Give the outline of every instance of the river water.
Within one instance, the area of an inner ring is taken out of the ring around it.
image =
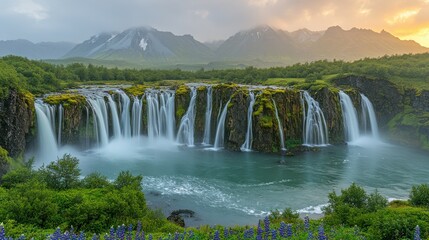
[[[135,174],[143,174],[143,187],[149,206],[161,208],[166,215],[174,209],[189,209],[196,212],[195,218],[185,220],[187,225],[216,224],[228,225],[245,224],[254,224],[272,210],[290,208],[305,214],[320,213],[320,206],[327,203],[327,194],[333,190],[337,192],[355,182],[370,192],[377,188],[381,194],[389,198],[404,199],[408,197],[412,185],[429,182],[429,153],[379,142],[363,138],[353,144],[338,146],[328,146],[314,152],[304,152],[293,157],[253,152],[239,152],[215,151],[197,147],[190,148],[179,146],[175,143],[161,140],[151,142],[145,137],[111,141],[106,147],[81,152],[62,147],[61,152],[71,153],[80,159],[80,166],[83,175],[97,171],[113,179],[123,170],[128,170]]]

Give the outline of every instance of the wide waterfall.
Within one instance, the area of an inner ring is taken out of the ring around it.
[[[309,146],[323,146],[329,144],[328,139],[328,132],[326,123],[325,118],[323,112],[319,106],[319,103],[311,97],[307,91],[303,91],[301,94],[301,102],[303,109],[303,144]]]
[[[230,100],[225,104],[225,105],[220,115],[216,131],[216,135],[215,139],[214,148],[216,150],[222,149],[224,146],[225,125],[225,123],[228,107]]]
[[[283,127],[280,120],[276,103],[273,98],[272,100],[274,107],[275,111],[275,115],[277,120],[279,130],[280,142],[280,146],[282,151],[286,151],[284,140]]]
[[[111,114],[112,118],[113,132],[114,138],[120,138],[121,136],[121,126],[117,110],[117,106],[111,95],[108,95],[107,97],[108,99],[109,107]]]
[[[122,136],[126,138],[130,138],[131,136],[131,130],[130,103],[130,99],[126,93],[120,90],[116,91],[118,92],[120,96],[121,112],[121,116]]]
[[[351,142],[356,140],[360,137],[359,126],[356,108],[355,108],[351,99],[347,94],[342,91],[339,92],[341,107],[343,114],[343,121],[345,134],[345,138],[347,142]]]
[[[134,97],[132,108],[131,116],[132,122],[132,136],[135,137],[139,137],[141,133],[142,118],[143,102],[142,103],[144,96],[139,99],[138,97]]]
[[[366,132],[371,132],[373,138],[378,139],[379,137],[378,126],[376,117],[375,112],[373,106],[371,102],[365,95],[361,94],[360,93],[361,99],[362,114],[363,130]],[[368,119],[370,124],[368,129],[368,123],[367,125]]]
[[[194,126],[196,114],[196,102],[197,90],[195,86],[191,87],[191,99],[188,108],[186,112],[182,118],[180,123],[177,137],[177,141],[180,143],[184,143],[188,146],[194,146]]]
[[[202,144],[205,145],[210,145],[211,129],[211,120],[213,103],[212,98],[212,86],[207,86],[207,92],[206,99],[207,99],[205,116],[205,120],[204,135]]]
[[[108,115],[105,101],[104,100],[103,96],[95,95],[93,95],[89,97],[88,96],[87,100],[93,111],[94,121],[95,131],[97,142],[98,145],[103,146],[107,145],[109,141]]]
[[[39,101],[36,101],[35,106],[37,120],[38,138],[38,144],[39,152],[38,150],[39,157],[43,160],[52,160],[56,158],[58,151],[57,142],[55,136],[55,129],[52,127],[55,127],[55,123],[54,119],[55,113],[53,106],[43,103]]]
[[[255,96],[254,92],[250,91],[249,92],[249,100],[250,98],[247,114],[247,130],[246,134],[245,141],[242,145],[240,149],[242,151],[251,151],[252,145],[253,136],[252,127],[253,107],[255,103]]]

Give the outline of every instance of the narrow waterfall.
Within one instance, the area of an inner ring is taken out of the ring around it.
[[[357,140],[359,137],[359,125],[357,116],[357,112],[354,106],[352,101],[348,95],[342,91],[339,92],[339,93],[343,118],[344,130],[345,134],[345,138],[347,142],[351,142]]]
[[[170,140],[174,141],[175,117],[175,108],[174,103],[175,93],[170,91],[161,91],[151,90],[145,93],[146,97],[147,106],[148,136],[151,141],[159,137],[166,137]]]
[[[106,106],[104,100],[102,96],[92,96],[95,98],[87,98],[87,100],[89,104],[93,110],[94,116],[94,122],[97,139],[97,143],[102,146],[103,146],[107,145],[109,137],[108,120],[108,118]]]
[[[35,106],[37,120],[38,136],[38,147],[41,160],[42,159],[45,161],[49,160],[50,161],[55,160],[58,152],[57,142],[55,138],[54,130],[53,126],[52,121],[53,114],[52,116],[53,107],[38,101],[36,101]]]
[[[202,144],[205,145],[210,145],[211,129],[211,124],[212,106],[212,86],[207,86],[207,97],[206,95],[207,100],[206,107],[205,120],[204,135]]]
[[[230,100],[225,104],[225,105],[223,109],[219,118],[219,119],[216,131],[216,135],[214,145],[214,149],[217,150],[218,150],[224,147],[224,143],[225,127],[225,123],[228,107]]]
[[[90,147],[90,143],[89,139],[90,141],[89,126],[90,122],[89,109],[86,105],[85,107],[86,111],[86,117],[85,134],[85,144],[86,148],[89,148]]]
[[[117,139],[121,137],[121,126],[117,110],[117,106],[111,95],[108,95],[107,98],[108,98],[108,102],[112,118],[112,122],[114,138]],[[108,120],[105,121],[108,122]]]
[[[248,109],[247,114],[247,129],[245,141],[242,145],[240,149],[242,151],[251,151],[253,138],[252,126],[253,108],[253,107],[255,103],[255,96],[254,92],[250,91],[249,92],[249,96],[250,100]]]
[[[58,127],[57,142],[58,146],[61,146],[61,138],[63,125],[64,111],[63,106],[60,104],[58,107]]]
[[[126,138],[130,138],[131,136],[131,130],[130,103],[130,99],[126,93],[121,90],[119,90],[117,91],[120,96],[121,110],[121,116],[122,136]]]
[[[141,131],[142,117],[142,110],[143,106],[142,102],[144,95],[140,100],[138,97],[134,97],[132,108],[131,116],[132,122],[132,126],[131,124],[132,130],[132,135],[133,137],[137,137],[140,136]]]
[[[328,132],[326,123],[325,118],[323,112],[319,106],[319,103],[311,97],[307,91],[303,91],[301,94],[301,102],[303,109],[303,141],[304,145],[313,146],[321,146],[329,144],[328,141]]]
[[[360,93],[361,97],[362,117],[364,125],[364,130],[369,132],[370,130],[371,132],[373,137],[377,139],[379,138],[378,126],[375,112],[373,106],[371,102],[365,95],[361,94]],[[370,128],[369,130],[367,122],[369,118]]]
[[[182,117],[177,136],[177,142],[186,144],[188,146],[194,146],[194,127],[196,112],[196,101],[197,91],[196,87],[192,86],[191,89],[191,99],[187,110],[183,117]]]
[[[283,127],[280,120],[278,113],[278,109],[277,108],[276,103],[273,98],[272,101],[274,106],[275,112],[275,113],[278,125],[279,130],[280,142],[281,149],[282,151],[286,151],[284,140]]]

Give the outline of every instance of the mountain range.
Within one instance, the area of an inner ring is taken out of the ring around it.
[[[0,56],[10,54],[19,55],[35,59],[64,59],[60,61],[85,59],[89,61],[93,60],[98,62],[119,61],[142,66],[189,64],[206,64],[214,62],[247,63],[253,66],[255,62],[270,66],[323,59],[338,59],[350,61],[367,57],[377,57],[385,55],[428,52],[429,48],[423,47],[414,41],[402,40],[383,30],[379,33],[366,29],[353,28],[349,30],[345,30],[338,26],[331,27],[324,31],[311,31],[307,29],[302,29],[292,32],[277,29],[264,25],[247,30],[239,32],[225,40],[206,43],[202,43],[196,40],[190,35],[177,36],[170,32],[165,32],[149,27],[131,28],[119,33],[114,32],[98,34],[79,44],[65,43],[39,43],[35,44],[25,40],[0,41]]]

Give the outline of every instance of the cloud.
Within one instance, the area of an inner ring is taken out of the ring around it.
[[[248,1],[249,5],[261,7],[262,6],[272,5],[277,3],[277,0],[250,0]]]
[[[209,16],[210,12],[207,10],[197,10],[193,12],[195,13],[194,14],[199,17],[203,19],[205,19]]]
[[[32,0],[18,0],[17,2],[16,0],[16,5],[12,7],[12,11],[19,14],[24,15],[35,20],[43,20],[48,18],[48,12],[46,8],[40,4],[35,2]]]

